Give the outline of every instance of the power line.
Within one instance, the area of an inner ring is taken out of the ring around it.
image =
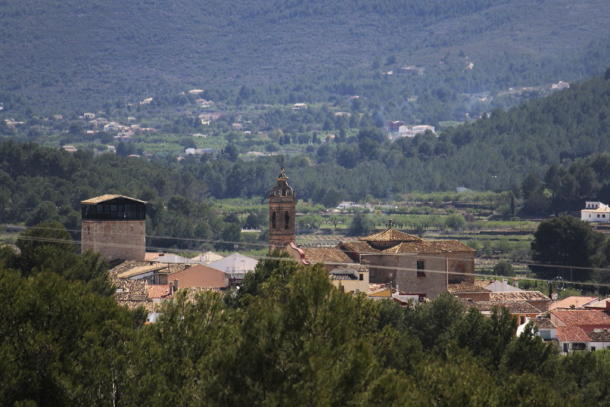
[[[374,265],[365,265],[357,263],[333,262],[320,262],[321,265],[350,267],[359,266],[364,266],[368,268],[397,271],[409,271],[413,272],[422,271],[414,268],[400,266],[396,267],[392,266]],[[505,276],[474,273],[463,273],[446,270],[425,269],[424,273],[463,276],[468,276],[490,278],[496,278],[500,279],[505,278]],[[74,244],[75,242],[64,239],[46,238],[27,236],[20,239],[31,241],[36,241],[54,243]],[[269,260],[295,262],[300,263],[300,261],[289,257],[283,257],[261,256],[254,255],[250,257],[260,260]],[[610,284],[587,282],[570,282],[564,281],[563,284],[582,285],[597,287],[610,287]],[[139,245],[127,245],[108,243],[103,246],[112,247],[142,247]],[[548,282],[548,279],[532,278],[523,278],[523,280],[533,281]],[[151,246],[146,246],[147,249],[159,249],[159,248]],[[193,264],[191,263],[181,263],[177,262],[176,264]],[[169,249],[173,251],[180,251],[177,249]],[[432,258],[439,259],[437,256]]]
[[[169,236],[143,236],[147,239],[159,239],[187,241],[202,243],[214,243],[229,244],[247,246],[257,246],[263,248],[268,248],[270,244],[239,241],[230,241],[210,239],[190,238],[181,238]],[[574,266],[559,264],[553,264],[534,262],[523,262],[524,265],[548,268],[558,268],[569,269],[575,271],[582,270],[604,272],[610,272],[610,268],[600,268],[581,266]],[[365,252],[361,254],[371,255],[416,256],[422,259],[439,259],[439,256],[414,253],[395,254],[391,253],[375,252]],[[62,239],[48,240],[41,240],[46,238],[37,238],[20,236],[18,239],[34,241],[45,241],[55,243],[70,243],[82,245],[82,240],[75,240],[67,241]],[[98,241],[97,246],[114,247],[130,247],[134,248],[141,247],[140,245],[116,244],[110,243],[99,243]],[[103,235],[116,235],[124,237],[142,238],[142,235],[118,233],[108,232]],[[39,230],[65,231],[81,233],[82,230],[53,228],[39,228]],[[148,249],[161,250],[171,251],[169,250],[182,251],[184,250],[163,247],[149,246],[144,246]],[[333,248],[347,254],[351,251],[334,246]],[[440,254],[450,255],[453,252],[445,252]]]

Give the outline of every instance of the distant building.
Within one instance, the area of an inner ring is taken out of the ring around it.
[[[587,201],[585,204],[586,208],[581,210],[581,220],[588,222],[610,222],[610,207],[607,205],[597,201]]]
[[[387,123],[386,124],[389,132],[398,132],[400,127],[405,125],[406,124],[402,121],[387,121]]]
[[[305,265],[322,263],[332,274],[336,269],[365,266],[369,271],[369,283],[395,285],[400,287],[402,294],[422,301],[435,298],[440,294],[448,291],[448,285],[465,282],[473,285],[474,261],[474,250],[455,240],[441,241],[429,241],[393,229],[391,220],[388,229],[382,232],[363,237],[356,241],[343,242],[334,247],[297,248],[294,244],[288,245],[287,250],[290,255]],[[490,297],[490,292],[472,287],[470,291]]]
[[[287,182],[288,178],[284,171],[283,166],[277,178],[277,183],[271,190],[268,195],[269,217],[269,250],[270,252],[275,248],[285,249],[291,242],[294,242],[296,233],[296,195],[293,189]]]
[[[330,271],[329,276],[330,274],[331,283],[336,286],[339,290],[344,292],[363,293],[368,294],[369,282],[369,273],[366,267],[354,265],[356,266],[351,266],[336,268]]]
[[[126,260],[145,260],[146,219],[146,202],[121,195],[104,195],[81,202],[82,216],[82,252],[91,249],[100,253],[109,260],[121,259]]]
[[[197,265],[169,275],[168,279],[172,282],[175,289],[190,288],[221,289],[227,288],[230,284],[229,275],[223,271],[204,265]]]
[[[551,89],[554,90],[560,90],[567,89],[570,87],[569,83],[562,81],[560,81],[556,84],[552,84]]]
[[[428,125],[414,125],[416,126],[401,125],[398,130],[400,137],[415,137],[416,135],[425,133],[426,131],[430,131],[435,134],[435,127]]]

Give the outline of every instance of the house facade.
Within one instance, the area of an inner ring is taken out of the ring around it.
[[[600,223],[610,222],[610,207],[607,205],[597,201],[586,201],[585,208],[581,210],[581,220],[588,222],[602,222]]]

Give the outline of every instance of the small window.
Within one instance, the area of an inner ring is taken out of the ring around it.
[[[600,218],[600,216],[601,215],[597,214],[597,218]]]
[[[596,347],[592,346],[590,350],[593,351],[597,350],[596,349]]]
[[[359,275],[359,280],[362,281],[364,280],[364,276],[361,272]]]
[[[276,227],[276,214],[274,211],[272,214],[271,224],[272,222],[272,229],[275,229]]]
[[[285,212],[284,227],[285,229],[289,229],[290,225],[290,216],[288,211]]]
[[[426,276],[424,271],[425,267],[425,262],[422,260],[418,260],[417,263],[417,277],[424,277]]]
[[[572,350],[577,351],[582,351],[586,350],[586,344],[584,343],[573,343],[572,346]]]

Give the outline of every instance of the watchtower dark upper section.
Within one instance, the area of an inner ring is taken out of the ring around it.
[[[278,197],[291,197],[296,200],[296,197],[293,188],[287,184],[288,177],[284,172],[284,168],[282,167],[277,179],[277,184],[273,187],[269,193],[269,198]]]
[[[104,195],[99,197],[89,199],[81,202],[82,216],[82,220],[102,220],[123,221],[146,220],[146,202],[136,199],[120,195]]]

